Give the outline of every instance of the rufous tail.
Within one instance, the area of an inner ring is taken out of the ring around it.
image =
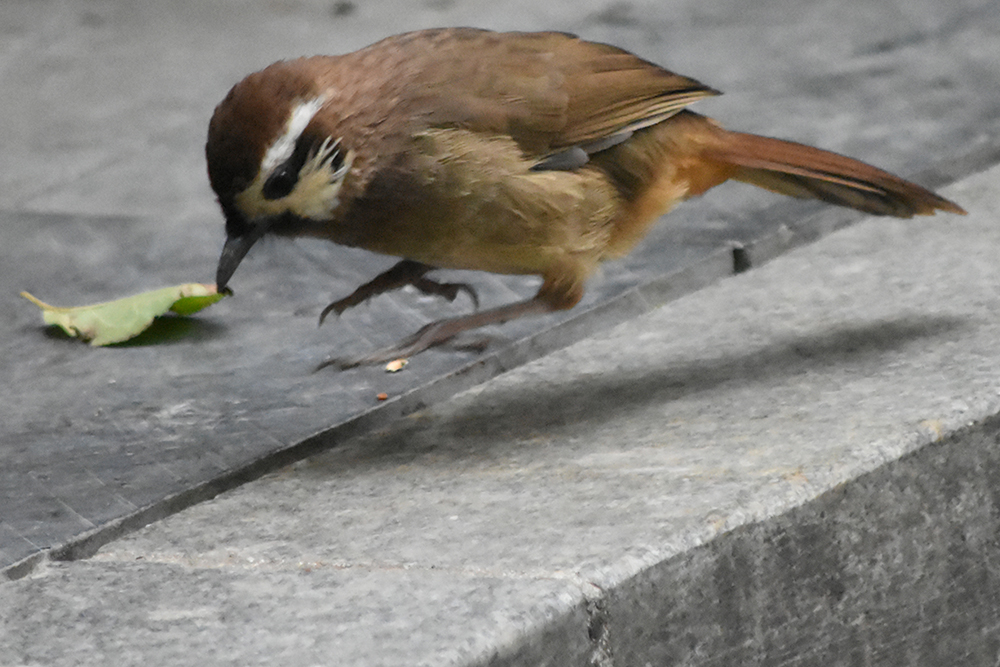
[[[930,215],[939,210],[962,214],[966,213],[960,206],[920,186],[852,158],[797,143],[737,132],[728,132],[727,140],[709,150],[707,157],[737,167],[731,178],[786,195],[802,198],[813,198],[873,214],[907,218],[917,215]]]

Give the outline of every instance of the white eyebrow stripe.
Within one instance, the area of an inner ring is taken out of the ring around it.
[[[316,98],[298,103],[291,114],[284,133],[269,147],[261,163],[261,174],[269,174],[273,168],[290,158],[295,148],[295,144],[312,119],[320,109],[326,100],[325,95]]]

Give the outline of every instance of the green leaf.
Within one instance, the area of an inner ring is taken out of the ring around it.
[[[62,308],[46,304],[25,291],[21,295],[42,309],[43,320],[46,324],[59,326],[68,334],[90,342],[95,347],[126,341],[136,336],[148,328],[155,318],[171,311],[181,315],[190,315],[220,300],[225,294],[218,293],[215,285],[190,283],[142,293],[113,301],[85,306]]]

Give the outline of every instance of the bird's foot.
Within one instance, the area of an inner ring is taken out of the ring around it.
[[[473,287],[465,283],[442,283],[426,278],[424,274],[434,267],[410,260],[402,260],[391,268],[359,287],[352,293],[346,297],[331,303],[322,310],[318,323],[322,325],[326,317],[332,312],[339,316],[348,309],[383,293],[411,285],[423,293],[433,296],[440,296],[452,302],[462,291],[467,294],[477,310],[479,306],[478,296]]]
[[[314,372],[330,367],[342,370],[363,366],[375,365],[413,356],[427,349],[447,342],[457,334],[449,325],[453,320],[440,320],[429,324],[395,344],[375,351],[368,354],[351,357],[335,357],[325,360],[316,367]]]
[[[336,357],[325,360],[315,370],[317,371],[330,366],[343,370],[360,366],[379,364],[413,356],[432,347],[438,346],[453,340],[459,334],[492,324],[499,324],[528,315],[545,314],[553,309],[543,300],[536,297],[531,299],[457,317],[439,320],[426,325],[415,333],[396,344],[365,355],[354,357]],[[480,337],[470,346],[481,351],[485,348],[488,338]],[[468,348],[468,344],[459,344],[464,348]]]

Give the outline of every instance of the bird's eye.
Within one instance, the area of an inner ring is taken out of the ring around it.
[[[300,137],[292,154],[286,161],[276,167],[268,177],[262,188],[262,194],[265,199],[272,200],[283,198],[293,191],[298,180],[301,169],[308,158],[310,141],[304,137]]]
[[[298,176],[286,164],[278,167],[267,179],[263,185],[262,190],[262,194],[265,199],[272,200],[279,199],[288,195],[294,189]]]

